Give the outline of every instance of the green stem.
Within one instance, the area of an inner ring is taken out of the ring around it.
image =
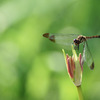
[[[83,100],[83,98],[81,86],[77,86],[78,96],[79,94],[79,100]]]

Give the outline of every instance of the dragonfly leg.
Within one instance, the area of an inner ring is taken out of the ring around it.
[[[79,45],[75,45],[74,49],[79,51]]]

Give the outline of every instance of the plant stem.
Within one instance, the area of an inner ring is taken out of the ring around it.
[[[79,100],[83,100],[82,89],[81,88],[81,84],[80,86],[76,86],[77,88],[78,93],[79,97]]]

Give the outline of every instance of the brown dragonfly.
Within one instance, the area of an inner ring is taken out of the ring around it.
[[[88,39],[96,38],[100,38],[100,35],[92,36],[86,36],[75,34],[58,34],[56,35],[48,33],[43,34],[44,37],[49,39],[50,41],[60,44],[65,46],[63,47],[67,47],[69,44],[71,46],[72,43],[76,46],[79,51],[79,46],[82,42],[83,44],[83,58],[82,58],[84,63],[84,60],[90,68],[90,69],[94,69],[94,63],[93,58],[89,49],[87,42]]]

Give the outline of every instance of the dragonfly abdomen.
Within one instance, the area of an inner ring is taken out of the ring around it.
[[[97,36],[86,36],[86,39],[98,38],[100,38],[100,35],[95,35]]]

